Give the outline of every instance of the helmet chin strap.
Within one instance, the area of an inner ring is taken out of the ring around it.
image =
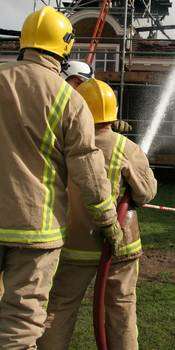
[[[67,71],[67,70],[70,66],[68,61],[64,60],[61,62],[61,74],[63,72],[67,77],[68,75],[66,71]]]
[[[25,49],[21,49],[17,57],[17,61],[22,61],[23,59]]]
[[[60,60],[61,68],[61,72],[65,73],[65,75],[67,75],[66,70],[68,69],[69,65],[68,60],[70,56],[70,52],[69,54],[66,55],[65,53],[64,56],[63,55],[61,62]]]
[[[17,58],[18,61],[23,60],[23,57],[25,50],[29,50],[28,49],[36,51],[42,55],[46,55],[50,56],[54,58],[60,62],[61,65],[63,61],[64,62],[66,63],[66,57],[64,57],[64,58],[50,51],[38,48],[36,48],[30,47],[32,48],[27,47],[25,48],[20,50],[19,54]]]

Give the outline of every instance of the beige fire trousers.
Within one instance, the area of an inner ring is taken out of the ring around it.
[[[48,317],[46,323],[46,330],[43,336],[38,341],[38,350],[67,350],[71,339],[77,316],[79,307],[88,286],[96,274],[96,266],[82,266],[66,264],[62,262],[59,267],[55,276],[53,286],[50,295],[48,310]],[[109,346],[109,350],[134,350],[138,349],[137,337],[136,314],[136,285],[138,274],[138,259],[135,260],[114,264],[111,267],[108,279],[105,304],[106,314],[106,326]]]
[[[46,318],[46,310],[48,299],[50,289],[52,285],[53,276],[56,270],[59,258],[60,249],[34,249],[12,248],[13,247],[7,249],[5,257],[5,263],[3,277],[4,293],[0,302],[0,350],[5,349],[12,350],[20,350],[37,349],[36,344],[36,339],[42,336],[44,322]]]

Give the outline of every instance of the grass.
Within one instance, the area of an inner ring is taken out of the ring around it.
[[[175,342],[175,330],[174,326],[175,318],[174,312],[175,308],[175,289],[174,285],[169,283],[164,283],[140,282],[137,289],[137,310],[139,334],[139,350],[173,350]],[[80,311],[73,337],[69,350],[96,350],[96,346],[93,335],[92,320],[91,316],[92,309],[91,300],[87,296],[83,302]],[[92,285],[90,291],[92,294]]]
[[[169,271],[159,272],[160,278],[159,282],[155,281],[153,282],[140,280],[137,289],[137,308],[139,335],[139,350],[171,350],[175,349],[175,288],[174,283],[170,283],[171,279],[171,275]],[[168,250],[175,250],[175,213],[165,212],[148,209],[139,209],[138,211],[141,230],[142,243],[144,248]],[[73,337],[69,350],[97,350],[93,335],[92,318],[92,301],[89,295],[92,295],[92,285],[83,301],[80,311]],[[175,207],[175,180],[171,183],[159,182],[158,193],[156,199],[151,203]]]
[[[137,298],[138,302],[137,309],[138,320],[139,336],[139,350],[170,350],[174,349],[175,343],[175,330],[174,326],[175,320],[175,285],[168,283],[166,284],[164,283],[141,282],[138,286],[137,291]]]
[[[168,283],[171,282],[172,276],[172,272],[166,271],[162,271],[157,275],[159,279],[159,281],[160,281],[164,283]]]
[[[82,303],[79,314],[78,318],[74,332],[71,344],[69,348],[69,350],[97,350],[96,346],[93,333],[92,316],[92,299],[90,300],[91,299],[85,297]]]
[[[165,249],[163,250],[175,249],[175,212],[164,212],[153,209],[147,209],[139,208],[138,211],[141,233],[142,243],[144,248]],[[175,207],[175,183],[167,184],[160,183],[158,186],[158,193],[156,197],[152,202],[152,204],[162,205],[171,207]]]

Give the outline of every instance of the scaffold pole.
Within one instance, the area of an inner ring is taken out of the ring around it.
[[[122,119],[123,106],[123,102],[124,86],[124,82],[125,64],[126,46],[127,27],[127,23],[128,5],[128,0],[125,0],[125,7],[124,24],[124,28],[123,43],[122,60],[121,78],[121,82],[120,97],[119,114],[119,119]]]

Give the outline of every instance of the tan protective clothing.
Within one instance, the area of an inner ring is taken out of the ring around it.
[[[86,104],[80,95],[75,91],[59,76],[60,68],[59,62],[50,56],[41,55],[33,50],[26,50],[23,61],[1,65],[0,70],[0,141],[1,145],[0,162],[3,166],[0,173],[0,242],[29,245],[43,243],[43,248],[49,244],[49,248],[62,246],[65,233],[67,198],[65,189],[67,185],[67,172],[82,194],[83,200],[97,225],[107,225],[116,222],[115,211],[110,192],[111,188],[104,167],[104,158],[102,152],[95,145],[93,119]]]
[[[12,350],[36,349],[36,339],[42,335],[43,331],[43,324],[46,318],[46,309],[49,293],[52,283],[52,279],[58,264],[60,250],[59,248],[47,250],[16,248],[12,247],[7,249],[5,261],[5,267],[3,275],[3,281],[5,289],[0,305],[0,348],[1,350],[5,349]]]
[[[48,349],[53,350],[67,350],[72,334],[79,306],[86,290],[92,279],[95,275],[99,261],[101,247],[101,243],[99,239],[99,233],[93,234],[94,229],[88,216],[87,211],[83,205],[81,197],[77,188],[69,180],[70,213],[69,211],[69,229],[66,244],[61,254],[61,262],[56,274],[48,305],[48,318],[46,324],[46,330],[43,336],[39,341],[39,349],[44,350]],[[114,259],[110,271],[106,293],[105,303],[106,313],[106,325],[108,336],[109,350],[137,350],[136,303],[136,286],[138,271],[138,258],[141,254],[141,245],[136,211],[132,209],[128,213],[126,220],[122,228],[124,235],[123,241],[119,250],[119,257]],[[132,197],[136,203],[141,204],[146,202],[152,199],[156,192],[156,181],[153,174],[146,157],[138,146],[123,136],[113,132],[110,127],[100,129],[96,129],[96,143],[104,152],[106,163],[106,169],[111,180],[112,190],[115,190],[116,198],[121,195],[121,191],[124,180],[130,185]]]
[[[80,304],[89,285],[96,273],[96,267],[92,265],[70,265],[66,262],[62,262],[58,268],[50,295],[48,310],[48,317],[46,323],[46,330],[43,336],[38,340],[37,344],[39,350],[68,350],[78,313]],[[138,259],[130,261],[113,264],[111,267],[107,283],[107,291],[105,300],[106,320],[107,333],[108,335],[109,350],[137,350],[136,306],[136,286],[138,271]]]
[[[148,160],[138,145],[137,145],[125,137],[112,131],[109,126],[100,130],[96,129],[96,145],[103,150],[106,162],[106,169],[111,179],[113,193],[114,197],[120,201],[122,186],[126,183],[130,185],[131,193],[133,199],[136,204],[143,204],[153,199],[156,193],[157,184],[152,171],[149,166]],[[69,196],[70,202],[68,236],[64,247],[62,253],[63,258],[70,263],[78,262],[89,264],[97,264],[101,253],[102,242],[100,238],[99,232],[95,232],[96,228],[92,224],[86,209],[83,204],[79,190],[70,179],[69,184]],[[120,246],[119,251],[119,256],[114,261],[126,260],[140,256],[141,250],[141,246],[139,229],[136,211],[131,208],[128,213],[122,228],[124,234],[123,241]]]

